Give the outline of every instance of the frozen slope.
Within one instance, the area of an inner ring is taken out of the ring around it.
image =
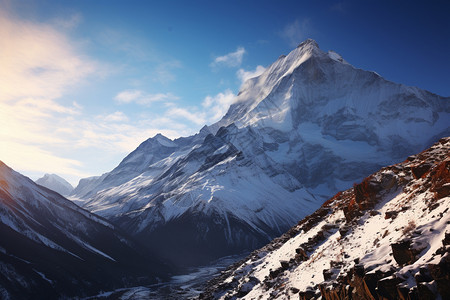
[[[77,206],[54,191],[36,184],[30,179],[19,174],[0,161],[0,299],[50,299],[85,296],[95,294],[102,290],[111,289],[125,286],[155,282],[157,276],[162,276],[170,270],[144,249],[104,219],[93,214]]]
[[[382,166],[403,160],[407,155],[423,150],[440,137],[450,134],[450,100],[420,89],[390,82],[375,73],[354,68],[334,52],[323,52],[314,41],[308,39],[286,56],[281,56],[258,77],[250,79],[245,83],[226,115],[217,123],[202,129],[197,135],[172,141],[159,135],[144,142],[111,172],[90,180],[81,181],[72,196],[80,201],[85,208],[106,218],[145,241],[159,241],[153,247],[169,258],[180,263],[199,263],[220,256],[254,248],[270,240],[294,224],[296,220],[312,212],[320,203],[339,190],[347,188]],[[176,249],[185,249],[181,256]]]
[[[211,282],[200,299],[397,299],[449,299],[450,233],[450,138],[444,138],[429,149],[408,159],[402,163],[383,168],[353,188],[337,194],[313,214],[304,219],[286,233],[233,266]]]
[[[63,178],[55,174],[46,174],[41,178],[37,179],[35,182],[38,184],[55,191],[64,196],[66,196],[70,194],[73,190],[74,189],[72,185]]]

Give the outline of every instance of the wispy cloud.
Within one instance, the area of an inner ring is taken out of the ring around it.
[[[216,57],[212,63],[209,65],[212,67],[218,67],[222,66],[231,67],[237,67],[241,65],[243,58],[243,57],[246,52],[245,48],[241,47],[238,47],[236,51],[234,52],[229,53],[225,55]]]
[[[231,90],[227,89],[227,90],[218,94],[214,96],[207,96],[201,104],[208,113],[206,117],[210,124],[220,120],[220,118],[224,116],[227,111],[232,103],[233,103],[236,96]]]
[[[110,114],[104,115],[98,115],[96,118],[103,121],[108,122],[128,122],[129,120],[129,119],[124,113],[120,111],[116,111],[116,112]]]
[[[230,90],[229,89],[212,96],[210,95],[206,96],[202,103],[201,107],[193,106],[195,107],[182,107],[174,103],[169,103],[166,110],[161,118],[161,121],[170,124],[171,129],[176,127],[174,126],[179,126],[181,130],[186,126],[181,124],[180,119],[184,119],[198,126],[212,124],[220,120],[225,114],[235,99],[236,95]]]
[[[4,12],[0,12],[0,48],[2,52],[0,59],[0,80],[2,84],[0,91],[0,101],[12,100],[24,97],[55,98],[61,96],[62,92],[98,70],[99,64],[81,55],[75,45],[70,42],[66,36],[60,32],[45,24],[22,21],[9,16]]]
[[[179,99],[180,98],[171,93],[162,93],[150,94],[145,92],[141,90],[126,90],[117,94],[114,98],[118,104],[127,104],[133,102],[142,105],[148,106],[152,103],[155,102],[170,101]]]
[[[165,114],[166,117],[173,118],[183,118],[195,124],[200,125],[204,125],[206,122],[206,118],[205,113],[201,111],[197,111],[196,109],[191,110],[173,105],[173,106],[168,109]]]
[[[253,71],[251,70],[247,71],[242,68],[237,71],[236,74],[237,76],[241,81],[243,83],[247,80],[251,78],[256,77],[260,75],[264,72],[266,68],[260,65],[258,65]]]
[[[287,40],[290,46],[295,47],[299,44],[310,34],[311,34],[311,24],[310,19],[306,18],[301,21],[297,19],[294,22],[287,25],[286,26],[280,34],[280,36]]]

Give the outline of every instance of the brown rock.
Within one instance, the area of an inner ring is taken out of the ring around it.
[[[397,278],[393,276],[389,276],[391,277],[384,278],[378,281],[377,288],[377,292],[379,296],[379,298],[386,299],[397,299],[399,298],[397,289],[397,285],[402,281]]]
[[[300,291],[299,294],[299,299],[302,300],[309,300],[317,298],[314,296],[316,295],[314,290],[310,289],[305,290],[307,291]]]
[[[442,239],[442,243],[444,247],[448,245],[450,245],[450,232],[445,232],[445,235],[443,241]]]
[[[408,295],[410,290],[407,284],[401,284],[397,285],[397,293],[400,300],[408,300]]]
[[[269,273],[269,278],[272,279],[276,278],[277,277],[282,273],[283,273],[284,270],[281,268],[279,268],[275,270],[270,270]]]
[[[395,219],[397,216],[399,212],[397,211],[386,211],[385,214],[385,219]]]
[[[429,171],[432,165],[433,164],[425,163],[423,164],[422,164],[415,166],[412,167],[411,170],[415,179],[419,179],[420,178]]]
[[[399,265],[404,266],[402,265],[407,265],[413,263],[416,259],[414,251],[411,248],[411,244],[410,240],[406,240],[397,243],[391,244],[391,248],[392,248],[394,258]]]
[[[306,252],[303,247],[298,247],[300,248],[295,249],[296,253],[296,255],[295,257],[297,261],[304,261],[308,260],[308,256]]]
[[[419,283],[417,286],[419,300],[434,300],[437,298],[435,294],[433,292],[431,287],[430,289],[430,284],[426,283]]]
[[[281,267],[284,271],[285,270],[289,269],[290,265],[289,261],[282,260],[280,261]]]
[[[439,264],[433,265],[432,264],[428,265],[431,277],[435,280],[437,288],[439,293],[443,299],[450,299],[450,257],[447,253],[441,260]]]
[[[330,270],[324,269],[322,273],[323,273],[324,280],[326,281],[331,279],[333,274],[334,273]]]

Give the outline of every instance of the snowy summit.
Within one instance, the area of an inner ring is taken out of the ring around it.
[[[72,185],[63,178],[55,174],[45,174],[44,176],[36,180],[35,182],[40,185],[50,189],[57,192],[62,195],[65,196],[69,195],[73,190],[74,189]]]

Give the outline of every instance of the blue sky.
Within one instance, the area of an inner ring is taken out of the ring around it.
[[[259,73],[282,54],[286,54],[307,38],[315,39],[323,51],[334,50],[355,67],[375,71],[389,80],[419,87],[444,96],[450,96],[450,4],[446,1],[94,1],[0,1],[0,50],[0,98],[0,159],[15,169],[35,179],[46,173],[57,173],[76,185],[79,178],[109,171],[144,140],[160,132],[171,138],[193,134],[204,125],[217,121],[227,110],[244,79]]]

